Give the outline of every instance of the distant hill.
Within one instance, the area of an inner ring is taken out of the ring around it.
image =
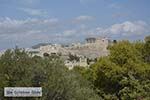
[[[51,45],[51,43],[40,43],[31,47],[34,49],[36,49],[40,47],[41,46]]]

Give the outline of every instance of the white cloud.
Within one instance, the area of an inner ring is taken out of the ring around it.
[[[74,19],[73,20],[74,23],[78,23],[87,22],[93,20],[95,18],[93,16],[89,16],[83,15],[84,16],[79,16]]]
[[[0,19],[0,45],[9,45],[15,46],[16,44],[23,47],[26,46],[30,46],[34,44],[32,43],[37,43],[43,41],[43,42],[48,41],[52,41],[57,40],[57,36],[58,35],[54,34],[60,31],[59,28],[61,26],[58,19],[54,18],[44,19],[33,19],[17,20],[9,18],[2,18],[4,19]]]
[[[39,30],[43,32],[44,31],[52,30],[58,27],[59,26],[59,22],[58,19],[54,18],[46,19],[34,19],[18,20],[13,19],[7,17],[7,18],[2,19],[4,20],[0,20],[0,35],[3,34],[20,34],[29,33],[30,31],[37,30],[35,31]]]
[[[21,10],[28,14],[28,15],[37,16],[46,16],[47,14],[47,12],[43,10],[39,9],[35,9],[27,8],[20,8],[20,10]]]
[[[87,37],[92,36],[106,36],[110,37],[115,36],[121,37],[128,36],[135,36],[139,35],[140,36],[147,32],[150,32],[149,27],[147,23],[143,21],[137,21],[131,22],[133,21],[127,21],[122,23],[116,24],[114,24],[110,26],[105,28],[101,27],[98,27],[92,28],[88,26],[86,26],[86,24],[77,25],[73,26],[70,27],[70,23],[65,23],[65,25],[58,20],[57,18],[41,19],[33,19],[17,20],[9,18],[2,18],[4,19],[0,19],[0,45],[14,43],[14,42],[19,44],[22,45],[27,44],[28,46],[42,41],[45,42],[57,42],[64,43],[73,41],[82,40]]]
[[[106,36],[111,37],[116,36],[120,37],[129,36],[140,36],[149,32],[150,32],[149,27],[147,23],[143,21],[133,21],[135,22],[129,21],[125,21],[125,22],[117,24],[114,24],[110,26],[105,28],[101,27],[93,28],[94,29],[88,28],[88,29],[86,28],[82,30],[83,29],[81,29],[75,32],[82,36],[84,37],[93,36]]]
[[[145,33],[147,30],[147,24],[146,23],[142,21],[138,21],[134,22],[126,21],[126,22],[119,24],[115,24],[111,26],[111,27],[107,29],[109,33],[110,32],[112,34],[116,34],[131,35],[139,35]]]
[[[122,23],[116,24],[114,24],[109,27],[105,28],[99,27],[92,29],[85,26],[83,27],[82,25],[77,28],[72,29],[68,29],[68,27],[64,29],[60,29],[63,27],[57,18],[41,19],[32,19],[20,20],[16,20],[8,18],[6,18],[1,20],[0,21],[0,35],[7,34],[9,35],[14,34],[23,34],[23,35],[31,33],[48,33],[52,32],[53,33],[57,33],[61,34],[65,36],[69,36],[77,34],[81,35],[83,32],[86,36],[86,34],[108,34],[115,35],[119,34],[126,35],[139,35],[144,33],[148,31],[148,26],[146,22],[142,21],[134,21],[136,22],[127,21]],[[89,17],[81,16],[76,19],[80,20],[86,20],[91,18]],[[69,25],[69,24],[70,23],[66,24]]]

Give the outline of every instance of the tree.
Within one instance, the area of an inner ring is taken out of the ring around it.
[[[150,35],[145,37],[145,42],[146,42],[150,41]]]
[[[31,67],[32,69],[32,64],[33,64],[31,60],[31,57],[29,57],[27,51],[26,53],[23,49],[19,49],[17,48],[13,50],[8,50],[1,56],[0,61],[0,81],[1,79],[0,86],[0,97],[4,100],[7,98],[3,98],[3,91],[4,87],[26,87],[31,86],[32,82],[31,84],[32,76],[32,72]],[[17,99],[15,98],[14,98],[15,100]]]
[[[105,100],[138,100],[136,99],[143,100],[149,100],[150,98],[149,92],[150,90],[150,78],[148,77],[150,74],[150,65],[144,62],[142,58],[143,58],[142,51],[144,47],[145,44],[141,42],[134,42],[132,43],[128,41],[120,41],[116,43],[109,47],[110,51],[110,53],[107,57],[103,57],[98,60],[95,64],[91,65],[89,70],[91,74],[90,73],[91,77],[89,81],[94,84],[94,88],[97,92],[101,98],[102,97]]]
[[[114,45],[116,42],[117,44],[117,40],[113,40]]]
[[[75,61],[73,60],[78,61],[81,59],[76,55],[72,55],[74,54],[69,53],[69,60],[71,61]]]
[[[142,57],[138,50],[134,47],[136,46],[134,45],[128,41],[121,41],[115,44],[109,48],[110,50],[110,55],[111,53],[110,58],[111,60],[118,65],[122,66],[128,62],[128,60],[132,60],[138,62],[140,60],[142,60]]]
[[[59,57],[54,58],[50,56],[48,57],[43,57],[43,58],[36,56],[33,57],[28,55],[28,52],[27,52],[22,49],[17,48],[13,50],[7,50],[0,58],[0,99],[5,100],[10,100],[8,99],[15,100],[65,100],[99,100],[101,99],[94,91],[89,84],[87,80],[83,79],[80,75],[74,72],[70,72],[65,66],[63,62],[59,58]],[[40,98],[4,98],[3,93],[4,86],[5,87],[42,87],[43,91],[42,91],[43,96]]]
[[[44,57],[48,57],[51,56],[47,53],[44,53],[43,55]]]
[[[147,63],[150,63],[150,36],[147,36],[145,39],[145,43],[143,51],[144,58]]]

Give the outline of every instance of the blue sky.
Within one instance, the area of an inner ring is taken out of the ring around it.
[[[85,37],[96,36],[106,36],[112,39],[125,39],[134,40],[143,39],[145,36],[150,35],[150,0],[0,0],[0,50],[15,47],[16,44],[20,47],[30,47],[35,44],[43,42],[60,43],[65,43],[83,41]]]

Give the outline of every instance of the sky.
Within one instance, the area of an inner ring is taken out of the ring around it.
[[[17,44],[17,46],[27,48],[39,43],[61,43],[80,42],[84,41],[85,38],[90,37],[99,37],[97,36],[107,37],[112,40],[115,39],[119,40],[123,39],[134,40],[143,40],[145,36],[150,35],[150,0],[0,0],[0,50],[4,50],[10,48],[14,48]]]

